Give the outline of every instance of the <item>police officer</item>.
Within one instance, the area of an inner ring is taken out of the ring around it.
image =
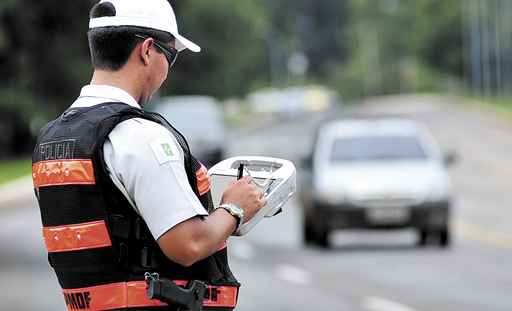
[[[165,80],[180,51],[187,49],[199,53],[200,47],[179,34],[174,13],[167,0],[103,0],[91,9],[88,37],[94,71],[90,85],[83,87],[79,97],[64,113],[41,129],[33,156],[33,181],[41,212],[44,239],[48,252],[49,262],[56,272],[68,310],[118,310],[173,309],[164,302],[146,297],[145,272],[157,273],[183,287],[192,280],[203,280],[208,286],[203,304],[206,309],[231,310],[236,306],[239,284],[228,266],[226,240],[243,223],[251,219],[265,203],[262,193],[245,177],[230,185],[223,195],[220,206],[212,206],[210,183],[205,167],[194,158],[183,136],[158,114],[146,112],[142,108]]]

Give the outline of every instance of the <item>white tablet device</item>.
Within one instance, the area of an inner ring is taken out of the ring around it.
[[[240,156],[224,160],[212,167],[208,172],[211,178],[212,185],[211,187],[214,206],[219,206],[223,194],[229,183],[236,180],[238,175],[240,164],[243,164],[244,170],[244,175],[250,175],[255,185],[261,189],[265,196],[267,203],[250,221],[241,226],[235,235],[244,235],[249,231],[264,217],[270,217],[274,216],[294,193],[296,188],[296,171],[295,167],[290,161],[276,158],[248,156]]]

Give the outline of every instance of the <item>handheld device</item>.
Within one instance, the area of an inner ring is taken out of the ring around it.
[[[219,205],[223,193],[229,184],[233,181],[241,178],[244,174],[252,176],[252,181],[263,193],[267,203],[252,219],[244,224],[236,231],[234,235],[243,235],[250,231],[260,221],[265,217],[271,217],[279,213],[284,204],[292,197],[296,190],[296,169],[292,162],[283,159],[257,156],[238,156],[223,160],[209,169],[208,174],[211,178],[211,188],[213,202],[215,206]]]

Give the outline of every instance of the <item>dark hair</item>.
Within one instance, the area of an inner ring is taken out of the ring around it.
[[[88,30],[88,37],[92,63],[94,68],[114,71],[118,70],[124,66],[128,60],[135,47],[140,40],[134,34],[146,35],[155,39],[166,43],[175,39],[171,34],[166,32],[148,28],[132,26],[116,26],[114,27],[101,27]],[[94,18],[110,16],[116,16],[116,10],[112,3],[108,2],[103,2],[95,5],[90,12],[90,18]]]

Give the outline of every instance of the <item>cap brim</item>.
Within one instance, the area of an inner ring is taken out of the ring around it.
[[[176,40],[176,47],[180,52],[186,49],[188,49],[192,51],[193,52],[200,52],[201,50],[200,46],[187,39],[179,34],[172,34],[175,36]]]

